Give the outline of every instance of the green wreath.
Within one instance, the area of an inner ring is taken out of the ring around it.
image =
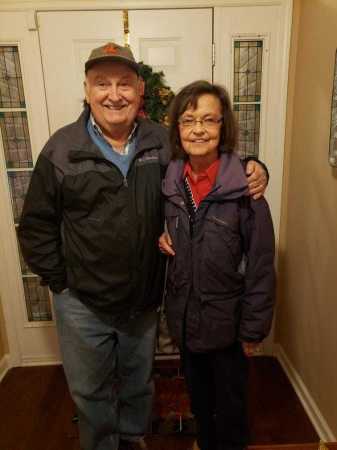
[[[139,63],[140,69],[140,75],[143,79],[145,83],[145,90],[142,107],[139,113],[140,116],[147,117],[156,122],[168,125],[168,121],[167,114],[169,105],[174,96],[174,94],[170,87],[167,86],[164,80],[164,74],[162,71],[158,72],[154,72],[151,66],[147,65],[142,62]]]

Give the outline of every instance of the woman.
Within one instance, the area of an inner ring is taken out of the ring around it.
[[[167,226],[176,255],[169,258],[166,305],[167,318],[171,334],[180,347],[186,380],[197,425],[197,439],[200,450],[241,450],[246,448],[248,440],[247,407],[247,356],[251,356],[268,333],[271,325],[274,299],[274,238],[272,222],[268,206],[264,198],[254,201],[248,197],[247,181],[241,161],[234,151],[237,143],[237,129],[228,94],[223,88],[204,81],[197,81],[183,88],[173,101],[170,116],[170,137],[173,154],[163,185]]]

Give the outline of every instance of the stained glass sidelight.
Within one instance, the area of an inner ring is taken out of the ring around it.
[[[0,125],[5,156],[6,164],[7,168],[28,168],[33,166],[30,140],[29,135],[28,125],[26,112],[0,112]]]
[[[23,282],[27,307],[28,321],[47,321],[52,320],[52,315],[49,297],[49,292],[47,286],[40,286],[40,279],[35,276],[28,276],[23,278]]]
[[[246,104],[240,105],[236,104],[234,107],[234,112],[236,116],[239,126],[239,146],[238,150],[241,156],[254,156],[258,155],[259,151],[260,118],[260,105],[253,104]]]
[[[18,224],[21,214],[26,193],[28,189],[32,173],[33,163],[25,100],[18,47],[2,45],[0,49],[0,127],[6,168],[11,198],[14,223]],[[25,262],[18,245],[19,256],[25,296],[25,300],[28,320],[33,322],[46,321],[52,320],[52,315],[48,288],[40,285],[40,278],[33,274]]]
[[[8,176],[13,209],[14,222],[17,223],[20,219],[21,214],[26,193],[28,189],[30,181],[31,175],[31,171],[17,171],[15,172],[8,172]]]
[[[20,247],[20,245],[18,245],[19,258],[20,260],[21,271],[23,275],[32,274],[30,270],[23,257]]]
[[[234,71],[233,75],[234,81],[233,97],[234,109],[239,125],[239,152],[243,157],[251,155],[258,156],[259,150],[260,124],[261,93],[262,89],[262,70],[263,40],[236,40],[234,43]]]
[[[234,102],[251,102],[260,101],[261,95],[262,58],[263,42],[261,41],[236,41],[234,44]]]
[[[0,46],[0,108],[25,108],[25,102],[22,77],[19,57],[18,48],[17,46]]]

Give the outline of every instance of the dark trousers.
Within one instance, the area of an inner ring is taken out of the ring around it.
[[[227,348],[206,353],[192,353],[186,347],[183,352],[183,361],[185,376],[191,400],[191,408],[196,420],[197,428],[197,441],[201,450],[244,450],[249,440],[247,405],[248,371],[248,361],[242,350],[241,343],[238,342]]]

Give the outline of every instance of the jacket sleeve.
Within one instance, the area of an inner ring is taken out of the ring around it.
[[[260,342],[267,336],[271,328],[275,297],[275,272],[274,267],[275,245],[274,233],[271,215],[266,199],[262,198],[258,200],[249,200],[249,206],[241,209],[241,232],[243,236],[246,256],[245,283],[245,290],[242,304],[240,325],[239,326],[239,340],[249,342]]]
[[[21,218],[18,230],[18,236],[23,256],[32,271],[41,277],[41,284],[48,285],[53,292],[60,292],[67,286],[66,279],[66,272],[61,242],[62,200],[60,183],[57,179],[54,166],[46,156],[40,154],[34,169],[28,191],[25,200]]]

